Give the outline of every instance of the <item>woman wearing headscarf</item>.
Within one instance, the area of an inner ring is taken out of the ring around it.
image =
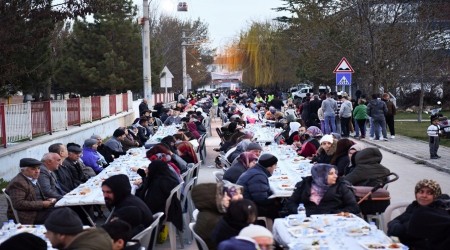
[[[286,205],[289,214],[293,214],[297,213],[297,208],[300,203],[303,203],[306,209],[307,216],[314,214],[333,214],[343,212],[347,212],[356,214],[359,213],[359,208],[357,204],[356,199],[352,191],[342,179],[337,176],[336,170],[335,166],[328,164],[315,164],[311,170],[311,176],[305,177],[301,181],[296,184],[295,191],[289,199]]]
[[[414,190],[416,199],[406,208],[405,212],[388,223],[388,230],[387,232],[388,236],[395,236],[399,238],[401,242],[406,245],[411,249],[434,249],[435,245],[431,245],[426,236],[422,234],[419,237],[411,235],[408,230],[412,214],[423,207],[428,207],[433,208],[438,204],[437,200],[448,199],[450,198],[448,195],[442,194],[440,186],[436,181],[428,179],[423,179],[417,183]],[[434,234],[438,234],[442,232],[435,231]],[[448,239],[448,234],[446,236]]]
[[[318,128],[315,126],[310,126],[302,136],[303,142],[300,148],[297,152],[299,155],[304,157],[310,159],[317,153],[317,149],[321,146],[317,138],[322,136],[322,131]]]
[[[177,186],[180,182],[179,178],[176,177],[164,161],[158,160],[154,160],[148,165],[147,174],[142,185],[136,192],[136,196],[140,197],[147,205],[153,213],[161,212],[165,212],[166,201],[170,194],[171,190]],[[180,202],[175,194],[174,194],[169,210],[168,217],[168,221],[170,221],[181,231],[183,230],[182,211]]]
[[[311,160],[311,162],[316,163],[324,163],[329,164],[334,155],[336,151],[336,147],[337,141],[334,139],[332,135],[328,134],[329,135],[324,135],[320,140],[320,146],[317,151],[317,153]]]
[[[242,152],[238,157],[236,161],[225,173],[222,179],[232,182],[232,183],[236,183],[240,176],[248,169],[252,167],[257,163],[258,157],[254,154],[250,152]]]
[[[215,227],[212,233],[211,239],[216,243],[214,244],[219,245],[222,241],[230,239],[232,237],[237,236],[242,229],[255,222],[257,215],[257,208],[254,202],[250,200],[246,199],[241,199],[243,200],[231,201],[226,213]]]
[[[337,168],[338,172],[338,176],[343,176],[345,171],[345,170],[350,163],[350,159],[348,155],[348,151],[352,145],[353,146],[355,144],[352,140],[345,138],[337,140],[336,152],[331,160],[330,164],[335,165]]]
[[[183,173],[188,170],[187,165],[187,164],[181,157],[176,154],[173,153],[168,147],[161,143],[155,145],[149,150],[146,153],[147,158],[151,160],[151,161],[155,159],[158,160],[158,159],[164,161],[169,164],[169,166],[173,168],[178,174]]]
[[[176,143],[176,148],[178,152],[178,155],[187,163],[192,163],[197,164],[199,161],[191,143],[186,141],[184,141],[177,144]]]
[[[299,140],[298,137],[299,133],[299,129],[301,126],[301,124],[297,122],[293,122],[289,123],[289,128],[290,128],[288,137],[285,138],[287,138],[285,142],[286,142],[287,145],[291,145],[295,142],[294,137],[297,137],[297,141]]]
[[[238,143],[235,150],[232,152],[227,156],[227,160],[231,163],[242,153],[246,151],[248,146],[252,141],[249,139],[244,139]],[[231,151],[230,149],[229,151]]]
[[[344,171],[343,175],[345,176],[349,174],[353,171],[356,166],[355,161],[356,154],[360,151],[366,148],[366,147],[364,144],[360,143],[356,143],[349,148],[348,152],[348,156],[350,160],[350,162],[348,166],[344,169]]]

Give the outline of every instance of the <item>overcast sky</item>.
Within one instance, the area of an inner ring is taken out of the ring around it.
[[[225,45],[239,34],[241,30],[246,29],[250,25],[252,21],[264,21],[282,15],[271,9],[284,5],[284,1],[278,0],[180,0],[188,4],[188,12],[176,12],[176,6],[179,1],[175,0],[152,0],[152,6],[157,4],[158,8],[166,13],[177,16],[183,19],[186,18],[195,19],[199,18],[204,22],[209,24],[209,31],[212,47],[219,47]],[[138,0],[133,1],[142,9],[142,1]]]

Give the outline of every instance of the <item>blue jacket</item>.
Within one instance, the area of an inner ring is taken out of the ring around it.
[[[244,193],[243,195],[245,199],[249,199],[257,203],[265,203],[270,195],[272,195],[272,191],[270,189],[269,181],[268,179],[271,175],[269,171],[267,171],[264,167],[257,163],[254,167],[249,169],[240,176],[236,184],[240,185],[244,187]]]
[[[100,157],[98,156],[96,151],[91,148],[89,148],[83,147],[83,151],[81,159],[82,159],[84,164],[87,166],[91,167],[97,174],[101,172],[103,169],[98,163],[100,159]]]

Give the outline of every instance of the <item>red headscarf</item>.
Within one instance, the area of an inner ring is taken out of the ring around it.
[[[182,155],[179,156],[187,155],[190,156],[193,160],[195,164],[199,162],[196,154],[191,143],[184,141],[183,142],[179,142],[176,146],[179,151],[180,151]]]

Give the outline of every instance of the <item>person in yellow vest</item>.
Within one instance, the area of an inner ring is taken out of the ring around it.
[[[274,94],[268,94],[267,97],[267,103],[271,102],[274,98]]]
[[[265,103],[264,99],[262,97],[258,91],[256,94],[256,96],[254,100],[255,104],[256,103],[262,102]]]

